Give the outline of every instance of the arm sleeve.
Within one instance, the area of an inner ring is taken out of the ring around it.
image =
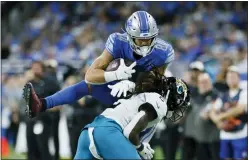
[[[120,48],[117,37],[117,33],[114,33],[109,36],[105,45],[105,49],[113,56],[113,60],[114,59],[120,58],[120,51],[119,47]]]

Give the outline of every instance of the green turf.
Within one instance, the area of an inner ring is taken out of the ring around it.
[[[14,152],[14,148],[12,147],[10,147],[10,152],[9,156],[5,157],[1,157],[4,159],[24,159],[28,158],[26,156],[26,154],[19,154]],[[163,160],[165,159],[164,156],[163,152],[161,148],[161,147],[158,146],[154,148],[155,152],[154,159],[157,160]],[[180,155],[180,151],[178,151],[177,150],[176,159],[180,159],[181,158]],[[60,159],[64,159],[66,158],[62,158]],[[67,157],[66,159],[68,159]]]
[[[165,159],[165,155],[164,155],[162,150],[161,147],[157,146],[156,148],[155,146],[155,150],[154,148],[155,152],[154,159],[157,160],[164,160]],[[179,149],[176,154],[176,159],[181,159],[180,149]]]
[[[1,157],[4,159],[27,159],[26,154],[19,154],[15,152],[13,147],[11,146],[9,147],[10,151],[9,149],[9,155],[5,157]]]

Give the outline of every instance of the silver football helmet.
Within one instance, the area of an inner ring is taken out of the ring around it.
[[[127,33],[128,37],[128,40],[133,51],[139,55],[143,56],[143,57],[149,54],[152,50],[156,42],[156,38],[158,34],[158,30],[157,25],[155,20],[150,14],[145,11],[136,11],[138,12],[134,12],[128,19],[125,25],[125,29]],[[152,41],[150,45],[148,46],[139,46],[135,44],[135,39],[152,39]]]

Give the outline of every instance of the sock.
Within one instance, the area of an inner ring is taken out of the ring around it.
[[[89,94],[88,89],[88,87],[85,81],[82,81],[78,83],[68,87],[52,95],[45,98],[46,102],[46,109],[53,108],[55,106],[57,106],[65,104],[69,104],[73,103],[86,95],[88,95]]]

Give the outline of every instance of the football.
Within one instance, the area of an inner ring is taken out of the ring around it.
[[[223,130],[228,131],[226,132],[233,130],[233,129],[241,124],[241,120],[238,119],[233,117],[232,117],[228,118],[228,119],[223,121]]]
[[[105,71],[116,71],[118,68],[119,67],[121,58],[117,59],[116,59],[110,62],[108,66]],[[126,59],[124,59],[124,62],[126,66],[130,66],[133,62],[133,61]]]

